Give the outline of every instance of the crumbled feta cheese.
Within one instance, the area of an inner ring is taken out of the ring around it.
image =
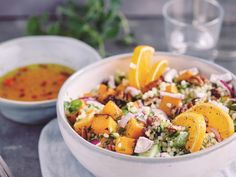
[[[130,113],[127,114],[123,116],[122,116],[120,120],[118,120],[118,125],[123,128],[125,128],[125,127],[130,119],[133,117],[134,117],[134,115]]]
[[[164,152],[162,153],[160,153],[160,157],[166,158],[167,157],[171,157],[168,153]]]
[[[180,99],[184,99],[185,96],[183,94],[177,93],[172,93],[160,91],[160,96],[168,96],[174,98]]]
[[[123,146],[121,145],[123,144],[119,143],[116,145],[120,148]]]
[[[172,105],[171,103],[167,103],[166,105],[169,109],[170,107],[171,109]]]
[[[142,93],[141,92],[141,91],[133,87],[129,86],[125,89],[125,93],[130,93],[132,97],[134,97]]]
[[[149,139],[145,137],[139,137],[139,139],[137,141],[134,151],[136,153],[142,153],[147,151],[153,146],[154,142]]]
[[[187,82],[184,80],[182,80],[181,83],[182,86],[185,87],[187,86]]]
[[[165,82],[161,82],[159,86],[160,91],[165,91],[168,84]]]
[[[177,75],[177,70],[175,69],[171,69],[167,71],[166,71],[163,76],[164,76],[164,81],[171,83],[173,82],[173,80]]]
[[[167,120],[168,118],[168,117],[165,112],[160,109],[155,108],[150,111],[153,112],[154,116],[158,117],[162,120]]]
[[[173,146],[174,142],[173,144],[173,141],[169,141],[169,146]]]
[[[171,152],[171,148],[169,146],[167,149],[168,154],[169,153]]]
[[[195,89],[194,92],[194,96],[198,98],[202,98],[206,97],[206,91],[199,89]]]
[[[152,98],[155,96],[157,96],[157,90],[158,92],[157,88],[153,87],[155,88],[152,88],[152,90],[150,90],[143,94],[142,98],[145,100],[145,99]]]
[[[85,104],[87,104],[94,107],[95,108],[99,110],[102,110],[104,107],[104,105],[97,101],[89,100],[85,102],[87,103]]]
[[[133,113],[137,113],[138,112],[138,108],[135,106],[133,102],[129,102],[127,105],[127,108],[129,112]]]
[[[108,88],[109,87],[113,89],[116,87],[115,84],[114,76],[110,75],[112,76],[109,76],[108,84]]]
[[[145,113],[140,112],[136,114],[135,113],[135,118],[143,122],[146,122],[147,116],[148,115],[143,114]]]
[[[105,138],[109,138],[109,135],[106,133],[105,133],[103,135]]]
[[[235,120],[236,120],[236,113],[233,113],[232,115],[232,119]]]
[[[85,110],[82,109],[80,112],[80,114],[76,117],[76,121],[82,120],[83,119],[87,117],[87,115],[85,111]]]

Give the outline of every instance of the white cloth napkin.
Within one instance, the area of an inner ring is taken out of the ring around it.
[[[54,119],[45,126],[42,131],[40,136],[39,143],[39,154],[42,176],[45,177],[95,177],[91,173],[82,166],[73,156],[69,150],[64,142],[59,129],[58,124],[56,119]],[[236,162],[232,162],[228,167],[223,170],[218,172],[214,177],[236,177]]]

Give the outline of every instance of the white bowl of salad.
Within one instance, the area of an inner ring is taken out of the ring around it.
[[[150,46],[137,46],[133,53],[113,56],[91,65],[77,72],[67,80],[60,92],[57,105],[58,120],[61,132],[65,141],[72,153],[78,160],[84,166],[96,176],[103,177],[128,177],[132,176],[139,177],[147,176],[152,177],[162,176],[169,177],[210,176],[234,160],[236,156],[235,130],[234,125],[236,117],[236,102],[234,89],[236,80],[235,76],[227,70],[213,63],[200,59],[188,56],[180,56],[167,53],[157,52]]]

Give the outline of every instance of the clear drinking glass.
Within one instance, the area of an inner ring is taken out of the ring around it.
[[[163,13],[165,21],[165,33],[168,47],[171,52],[179,54],[185,54],[200,57],[204,59],[213,60],[217,57],[217,50],[216,48],[221,28],[224,11],[217,1],[213,0],[171,0],[166,3],[163,8]]]

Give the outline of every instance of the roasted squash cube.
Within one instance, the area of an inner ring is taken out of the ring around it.
[[[89,128],[91,126],[93,119],[93,115],[91,114],[89,115],[85,118],[75,122],[74,127],[75,131],[80,134],[81,134],[83,128],[86,127],[84,128]]]
[[[171,84],[167,86],[166,85],[166,90],[165,88],[166,92],[173,93],[178,93],[178,90],[176,86],[177,85]]]
[[[108,88],[106,85],[102,84],[99,86],[98,93],[99,94],[105,94],[107,92]]]
[[[109,101],[104,107],[102,111],[102,114],[107,114],[111,116],[112,116],[113,119],[116,120],[122,115],[122,111],[113,101]]]
[[[177,77],[177,81],[187,80],[193,76],[193,73],[190,71],[186,71],[184,72]]]
[[[110,88],[109,89],[106,85],[102,84],[99,86],[98,93],[98,101],[103,102],[104,102],[105,99],[110,95],[115,95],[115,93],[116,93],[114,89]]]
[[[135,118],[131,118],[127,124],[126,126],[126,130],[125,133],[127,137],[137,139],[142,135],[143,135],[144,124],[140,122],[138,122]]]
[[[99,134],[103,134],[105,133],[110,134],[112,132],[116,132],[117,128],[117,124],[110,115],[106,114],[95,114],[94,117],[91,127],[94,132],[94,133]]]
[[[118,138],[117,137],[115,147],[115,151],[123,154],[132,155],[134,152],[135,143],[135,139],[130,138],[123,136]]]
[[[174,107],[178,107],[180,106],[182,101],[181,100],[181,99],[171,97],[167,96],[163,96],[161,100],[160,107],[160,109],[164,111],[167,115],[171,115],[171,109]]]

